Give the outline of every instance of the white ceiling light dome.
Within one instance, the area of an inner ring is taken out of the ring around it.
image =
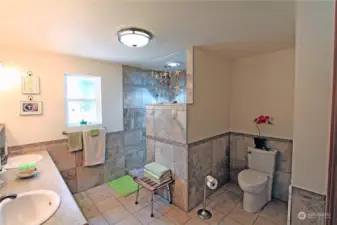
[[[121,30],[117,33],[118,39],[121,43],[127,46],[132,47],[142,47],[148,44],[153,37],[153,35],[149,32],[145,30],[137,28],[126,28],[128,29],[123,29]]]
[[[171,61],[173,62],[169,62],[168,61],[167,66],[172,67],[177,67],[181,65],[183,63],[177,62],[175,62]]]

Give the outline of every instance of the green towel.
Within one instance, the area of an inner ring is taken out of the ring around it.
[[[68,147],[70,152],[78,151],[83,149],[82,140],[82,132],[73,132],[68,134]]]
[[[95,130],[90,130],[90,135],[93,137],[95,137],[99,135],[99,130],[97,129],[93,129]]]
[[[145,165],[144,169],[145,169],[154,175],[154,176],[159,178],[159,179],[166,173],[170,171],[170,169],[157,163],[153,162],[152,163]]]

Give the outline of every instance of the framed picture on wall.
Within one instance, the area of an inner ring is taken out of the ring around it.
[[[39,77],[35,76],[23,76],[22,79],[22,94],[39,94],[40,92]]]
[[[21,101],[20,104],[20,115],[41,115],[42,113],[42,102],[40,101]]]

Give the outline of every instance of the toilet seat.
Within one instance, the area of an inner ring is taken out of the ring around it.
[[[268,176],[266,174],[255,171],[251,169],[247,169],[240,172],[238,176],[238,179],[242,186],[248,187],[251,188],[257,188],[266,184],[268,180]]]

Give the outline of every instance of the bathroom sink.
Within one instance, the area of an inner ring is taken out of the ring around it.
[[[51,217],[57,210],[60,204],[60,198],[58,194],[52,191],[46,190],[38,190],[36,191],[26,192],[18,195],[16,199],[6,199],[0,203],[0,225],[41,225]]]
[[[5,165],[4,166],[5,169],[12,169],[17,168],[21,165],[25,163],[36,163],[40,161],[43,157],[43,156],[36,154],[27,154],[25,155],[21,155],[13,157],[8,158],[7,164]]]

